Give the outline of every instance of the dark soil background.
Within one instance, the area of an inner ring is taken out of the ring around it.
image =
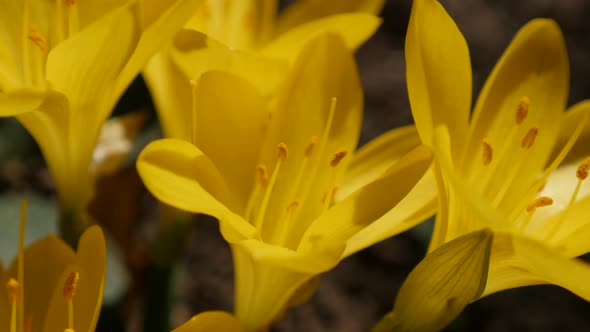
[[[316,293],[309,302],[291,310],[272,331],[283,332],[308,331],[368,331],[392,306],[397,292],[405,277],[424,255],[431,225],[427,224],[382,242],[345,260],[336,268],[323,276]],[[571,82],[570,105],[590,96],[590,0],[534,0],[520,1],[498,0],[440,0],[466,37],[470,49],[473,69],[474,93],[476,97],[486,77],[518,29],[529,20],[536,17],[551,17],[561,26],[566,39],[571,63]],[[107,200],[96,204],[97,217],[105,221],[113,240],[121,248],[123,260],[129,272],[130,288],[120,299],[105,307],[98,330],[103,332],[140,331],[143,292],[152,285],[143,273],[150,265],[150,247],[155,241],[155,223],[157,213],[155,201],[143,189],[132,167],[102,184],[105,188],[101,196]],[[359,50],[357,58],[365,90],[366,107],[361,144],[390,129],[412,122],[406,90],[403,46],[411,5],[411,0],[388,0],[382,13],[383,23],[377,34]],[[590,304],[555,286],[536,286],[500,292],[470,305],[447,331],[590,331]],[[233,275],[230,250],[220,235],[215,221],[200,216],[189,231],[186,251],[170,278],[175,281],[172,321],[174,327],[201,311],[219,309],[231,311],[233,299]],[[37,149],[21,150],[32,143],[14,123],[3,120],[0,124],[0,140],[14,141],[14,137],[22,137],[23,144],[7,148],[0,146],[0,195],[24,192],[52,200],[52,185]],[[138,109],[154,109],[142,79],[137,79],[117,108],[116,114]],[[108,191],[113,182],[125,186],[123,190]],[[113,213],[119,206],[126,210],[124,215]],[[128,221],[139,217],[143,221],[134,225]],[[154,137],[153,132],[143,137]]]

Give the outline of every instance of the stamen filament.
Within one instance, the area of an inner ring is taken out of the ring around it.
[[[299,207],[300,203],[298,199],[296,199],[298,193],[301,186],[302,180],[309,163],[309,161],[313,153],[315,147],[317,143],[317,136],[312,136],[308,145],[305,150],[303,160],[300,165],[296,176],[292,186],[287,197],[293,197],[292,203],[297,202],[297,207]],[[285,244],[284,242],[286,239],[286,235],[291,227],[293,222],[296,218],[290,214],[297,214],[295,212],[291,213],[289,206],[281,215],[278,220],[281,220],[280,224],[278,228],[279,232],[278,244]],[[289,214],[290,215],[285,216],[285,214]]]
[[[261,230],[266,212],[269,200],[281,166],[282,162],[286,160],[288,154],[286,145],[283,143],[279,143],[277,147],[277,156],[278,156],[276,164],[274,168],[267,187],[266,188],[260,208],[256,219],[254,223],[254,227],[259,230]]]
[[[549,242],[555,235],[559,227],[567,218],[572,207],[577,199],[583,180],[578,179],[576,186],[569,201],[567,206],[561,213],[561,215],[557,221],[552,223],[549,227],[546,233],[546,240]]]
[[[68,327],[73,329],[74,325],[73,299],[77,291],[77,286],[79,278],[79,272],[71,272],[65,282],[63,292],[63,297],[67,303],[68,309]]]
[[[315,146],[317,142],[317,136],[313,136],[310,141],[310,142],[306,148],[303,161],[302,161],[301,165],[298,170],[292,189],[291,196],[297,195],[304,175]]]
[[[329,110],[328,117],[320,142],[318,156],[319,154],[320,161],[322,157],[327,144],[327,143],[333,122],[336,107],[337,99],[336,97],[332,97]],[[299,197],[307,197],[312,185],[311,181],[308,181],[306,186],[303,188],[302,193]],[[313,168],[311,172],[312,179],[316,175],[318,171],[319,163],[316,163]],[[302,203],[305,204],[305,201]],[[334,181],[330,181],[331,183]]]
[[[66,3],[68,7],[68,27],[69,31],[68,32],[70,37],[76,34],[79,30],[79,18],[77,5],[75,0],[66,0]]]
[[[67,301],[68,307],[68,327],[72,329],[73,329],[74,323],[74,316],[73,305],[73,301],[69,300],[71,301]]]
[[[65,37],[64,32],[63,21],[64,23],[63,14],[63,1],[65,0],[56,0],[56,23],[55,21],[56,29],[57,41],[56,43],[63,41]]]
[[[286,241],[288,237],[289,231],[291,228],[290,226],[295,219],[298,212],[298,207],[300,206],[300,202],[297,200],[293,200],[288,206],[286,210],[286,216],[283,222],[281,222],[279,226],[280,230],[277,245],[282,245],[287,246]]]
[[[547,233],[547,240],[549,240],[554,237],[554,236],[557,231],[557,227],[562,224],[567,218],[572,208],[576,201],[583,182],[587,177],[590,169],[590,156],[580,163],[576,170],[576,176],[578,180],[575,187],[567,206],[563,211],[559,220],[551,225],[550,232]]]
[[[320,148],[320,155],[322,154],[327,142],[331,128],[333,122],[336,105],[337,99],[338,98],[334,97],[331,100],[330,108],[327,121],[326,123],[326,127],[322,135],[321,143]]]
[[[245,214],[246,220],[251,220],[253,212],[255,202],[258,202],[261,191],[261,189],[267,187],[269,181],[267,167],[263,164],[259,164],[256,169],[257,179],[252,193],[249,199],[245,210]]]
[[[30,54],[32,58],[29,69],[31,77],[31,82],[36,85],[44,83],[45,63],[45,57],[49,50],[49,46],[47,40],[41,33],[38,28],[37,24],[31,24],[31,26],[28,35],[29,40],[33,43],[38,47],[39,51],[35,51]]]
[[[30,25],[30,0],[24,0],[23,3],[24,6],[23,11],[23,21],[22,32],[23,36],[22,45],[23,55],[22,53],[23,75],[26,84],[31,84],[30,61],[30,48],[29,46],[30,42],[28,37]]]
[[[483,147],[481,164],[475,164],[476,170],[472,172],[469,179],[471,185],[477,184],[483,188],[487,187],[489,182],[492,178],[492,175],[497,173],[497,168],[501,166],[501,162],[510,148],[514,146],[514,141],[519,131],[519,126],[527,117],[529,110],[530,100],[527,96],[523,96],[517,105],[515,115],[515,126],[511,126],[509,133],[505,136],[506,138],[501,140],[502,143],[496,151],[492,150],[491,140],[486,136],[482,141]],[[469,162],[470,168],[474,167],[475,158],[472,158]],[[494,159],[497,160],[490,168],[480,166],[488,166]],[[489,156],[493,158],[488,158],[488,152],[492,152]],[[462,164],[465,164],[465,158],[463,158]],[[481,173],[485,170],[484,174]]]
[[[531,127],[527,132],[523,138],[521,142],[521,148],[524,150],[518,158],[518,160],[515,165],[511,168],[511,171],[506,179],[503,179],[503,183],[501,189],[497,193],[493,200],[493,206],[497,207],[500,203],[503,198],[511,185],[514,179],[518,174],[527,158],[528,153],[533,145],[538,134],[539,129],[536,127]]]
[[[334,185],[324,194],[322,202],[324,204],[323,207],[323,212],[325,212],[333,205],[334,199],[336,194],[339,189],[339,185]]]
[[[9,302],[11,306],[10,332],[17,332],[17,302],[19,290],[19,284],[17,280],[10,278],[6,285],[7,292],[8,294]]]

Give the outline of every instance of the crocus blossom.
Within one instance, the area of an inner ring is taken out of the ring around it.
[[[401,203],[430,166],[431,150],[423,146],[412,149],[407,146],[397,162],[378,154],[358,153],[366,163],[375,162],[386,166],[374,174],[367,176],[347,172],[347,168],[357,160],[354,154],[360,132],[363,98],[360,82],[352,54],[338,34],[320,34],[308,43],[296,61],[279,94],[275,106],[270,110],[256,87],[244,79],[226,72],[216,71],[205,73],[196,84],[192,124],[194,130],[192,143],[176,139],[163,139],[148,145],[139,156],[137,166],[145,185],[160,201],[180,209],[210,215],[219,219],[221,232],[232,249],[235,268],[235,314],[247,331],[262,331],[282,316],[290,306],[303,302],[313,293],[319,275],[335,266],[345,257],[365,247],[408,228],[423,220],[423,213],[431,213],[429,208],[414,204],[421,201],[415,193],[409,205]],[[368,146],[371,152],[381,151],[378,144]],[[347,173],[360,176],[347,179]],[[341,190],[347,194],[340,197],[336,194]],[[394,208],[399,202],[402,208],[398,211]]]

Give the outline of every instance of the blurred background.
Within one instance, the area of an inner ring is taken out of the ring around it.
[[[167,249],[156,246],[158,213],[154,199],[145,191],[134,169],[133,154],[150,141],[161,136],[149,94],[142,79],[138,77],[115,110],[117,115],[140,111],[137,123],[144,127],[134,141],[131,156],[122,161],[123,167],[100,181],[97,197],[92,206],[93,215],[103,222],[109,233],[108,272],[104,308],[97,331],[142,331],[142,312],[148,302],[157,306],[147,310],[164,311],[170,306],[173,328],[196,313],[206,310],[218,309],[232,311],[233,275],[230,250],[220,235],[215,221],[204,217],[179,232],[188,232],[186,251],[171,269],[157,270],[157,253]],[[335,269],[324,275],[315,294],[309,302],[288,312],[284,319],[272,331],[368,331],[382,315],[391,310],[396,294],[405,277],[424,255],[432,226],[430,221],[417,228],[367,249],[345,260]],[[565,35],[570,58],[571,76],[570,105],[590,96],[590,0],[531,0],[525,1],[493,0],[440,0],[468,40],[471,55],[475,96],[512,37],[524,23],[535,17],[555,18]],[[0,233],[0,258],[6,265],[16,255],[19,202],[24,196],[30,202],[26,238],[27,244],[57,229],[54,187],[37,146],[23,128],[14,119],[0,119],[0,218],[6,226]],[[365,91],[365,115],[361,144],[388,130],[412,122],[406,90],[403,46],[411,5],[411,0],[387,0],[382,16],[383,23],[377,34],[359,50],[357,57]],[[555,286],[535,286],[506,291],[489,296],[473,304],[449,327],[449,331],[590,331],[590,304]],[[165,289],[153,299],[146,300],[146,290],[160,285]],[[173,287],[166,289],[169,280]]]

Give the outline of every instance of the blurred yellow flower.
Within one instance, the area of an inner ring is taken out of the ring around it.
[[[546,283],[559,285],[590,301],[590,266],[574,258],[590,251],[587,238],[590,233],[590,187],[582,185],[590,163],[585,157],[589,152],[587,120],[590,113],[590,102],[581,102],[565,112],[568,91],[569,67],[565,45],[560,29],[553,20],[534,19],[518,32],[492,72],[481,92],[470,120],[471,94],[471,72],[468,48],[460,31],[441,5],[436,0],[416,0],[413,5],[406,41],[407,78],[410,101],[418,132],[423,142],[434,147],[440,204],[430,248],[432,256],[442,244],[487,227],[493,231],[489,268],[486,284],[475,296],[465,294],[466,298],[452,300],[463,305],[480,297],[502,290],[522,286]],[[427,313],[428,304],[412,310],[398,308],[397,303],[393,315],[401,311],[413,317],[397,317],[402,321],[409,322],[418,315],[443,324],[429,330],[441,329],[449,320],[447,315],[458,315],[463,307]],[[405,293],[429,299],[432,303],[450,300],[455,283],[441,288],[434,297],[424,283]],[[452,273],[470,275],[479,265],[456,264]],[[421,275],[422,280],[438,284],[437,275],[426,271],[431,277]],[[572,150],[582,132],[584,141]]]
[[[234,332],[240,332],[244,331],[239,321],[235,317],[228,313],[221,311],[208,311],[196,315],[179,327],[173,330],[172,332],[209,332],[213,331]]]
[[[24,231],[24,223],[26,204],[23,203],[21,211],[21,221],[18,258],[6,271],[0,263],[0,283],[6,286],[4,296],[0,296],[0,330],[14,332],[64,331],[69,328],[77,332],[91,332],[95,330],[102,302],[103,290],[106,267],[106,250],[104,236],[99,226],[93,226],[87,229],[80,239],[77,252],[74,251],[58,237],[51,235],[37,241],[26,248],[23,247]]]
[[[169,48],[153,57],[144,71],[145,78],[153,97],[166,137],[191,140],[190,116],[191,92],[189,80],[198,80],[201,74],[209,70],[222,70],[231,72],[246,79],[259,88],[265,97],[273,96],[288,70],[288,66],[297,55],[304,44],[320,33],[328,31],[340,34],[349,48],[356,49],[375,32],[381,21],[377,16],[383,6],[384,0],[295,1],[279,16],[277,12],[277,0],[244,0],[238,1],[206,0],[181,32],[177,34]]]
[[[89,173],[93,150],[99,135],[100,128],[124,90],[151,56],[177,31],[190,16],[186,13],[196,10],[200,0],[157,1],[153,0],[123,1],[109,1],[97,0],[77,2],[73,0],[43,1],[19,1],[1,0],[0,24],[2,28],[0,54],[0,115],[15,115],[34,137],[40,146],[56,182],[61,206],[64,214],[78,214],[83,212],[92,194],[91,177]]]
[[[217,71],[205,73],[195,85],[195,107],[193,111],[193,144],[183,140],[165,139],[149,144],[140,155],[137,166],[141,177],[149,190],[164,203],[191,212],[208,214],[219,219],[221,232],[232,248],[235,268],[235,313],[247,332],[264,329],[281,317],[290,306],[301,303],[313,294],[318,276],[337,265],[339,261],[359,250],[421,222],[432,213],[432,208],[415,192],[409,200],[404,199],[431,164],[431,151],[426,147],[409,144],[396,150],[383,143],[393,137],[400,137],[406,130],[377,140],[354,155],[361,127],[363,97],[360,82],[352,54],[338,35],[327,33],[318,36],[306,45],[286,79],[286,84],[279,92],[275,107],[268,111],[264,99],[253,85],[233,74]]]

